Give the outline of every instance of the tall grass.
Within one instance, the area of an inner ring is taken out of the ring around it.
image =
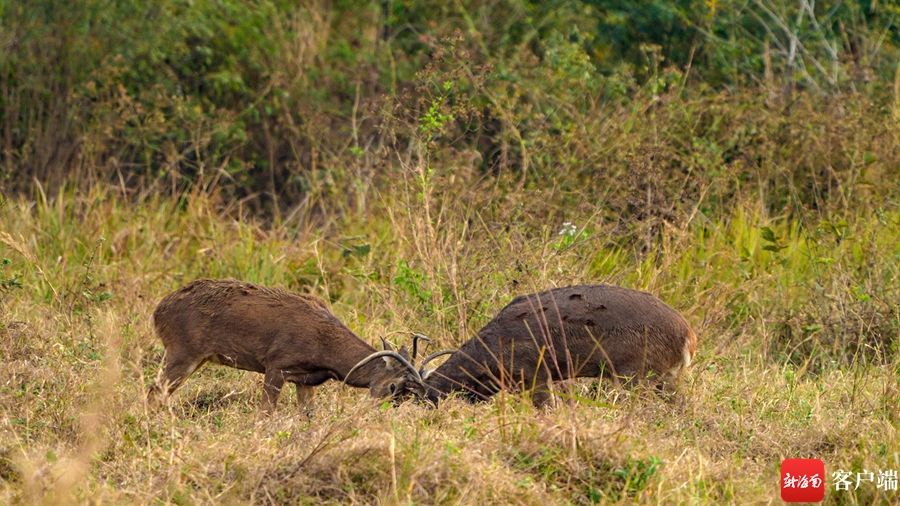
[[[559,2],[492,0],[337,3],[234,0],[80,1],[62,10],[54,0],[0,3],[0,443],[0,503],[292,503],[745,504],[777,501],[779,461],[789,457],[822,458],[828,472],[899,469],[900,329],[900,80],[896,7],[890,2],[731,1]],[[288,392],[273,417],[258,416],[261,377],[211,365],[194,375],[164,409],[149,409],[143,394],[159,373],[163,350],[150,328],[150,315],[161,296],[197,277],[232,277],[321,296],[340,319],[369,343],[423,331],[441,348],[461,345],[515,295],[575,283],[611,283],[650,291],[684,313],[701,339],[695,363],[671,400],[594,381],[571,381],[556,408],[536,411],[525,398],[505,392],[478,406],[451,399],[437,408],[383,405],[336,383],[319,388],[314,418],[298,417]],[[828,501],[840,504],[896,503],[896,494],[865,484],[850,492],[828,492]]]
[[[570,226],[544,219],[506,219],[528,214],[528,193],[506,194],[503,206],[489,207],[474,189],[442,188],[411,173],[407,184],[377,195],[365,213],[349,214],[316,228],[305,217],[265,226],[223,207],[216,197],[197,192],[174,199],[150,197],[136,203],[100,186],[85,194],[67,190],[35,200],[11,199],[0,211],[0,259],[4,378],[1,386],[0,495],[5,501],[150,502],[434,502],[605,503],[766,502],[777,497],[778,466],[783,457],[822,457],[829,471],[898,468],[898,272],[900,216],[895,206],[863,208],[828,219],[808,215],[802,220],[765,215],[753,200],[737,202],[730,213],[707,217],[699,213],[679,226],[663,227],[647,252],[637,243],[617,241],[600,215],[603,203],[566,213]],[[479,406],[451,400],[434,411],[411,403],[394,408],[371,402],[363,392],[332,384],[319,389],[314,419],[300,417],[287,397],[273,418],[259,417],[260,377],[230,369],[207,367],[185,384],[165,410],[148,410],[142,394],[157,374],[163,349],[151,332],[149,317],[159,297],[188,280],[204,276],[228,276],[323,295],[341,319],[370,343],[395,331],[419,330],[432,336],[439,347],[459,345],[516,294],[576,282],[609,282],[652,291],[684,313],[701,337],[698,358],[673,401],[589,381],[576,382],[574,396],[550,411],[535,410],[522,397],[506,394]],[[849,493],[828,492],[834,501],[858,505],[892,500],[890,493],[863,486]]]

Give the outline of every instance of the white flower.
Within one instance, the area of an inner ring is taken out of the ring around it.
[[[567,221],[563,223],[562,227],[558,233],[558,235],[563,236],[573,237],[576,235],[578,228],[572,223]]]

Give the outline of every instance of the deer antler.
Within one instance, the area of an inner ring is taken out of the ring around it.
[[[424,382],[419,372],[407,359],[397,352],[390,350],[385,350],[373,353],[359,361],[344,377],[344,383],[359,368],[377,358],[384,357],[392,357],[400,363],[415,375],[415,379],[419,382]]]
[[[413,364],[415,361],[417,356],[418,346],[418,341],[423,340],[429,342],[432,340],[423,334],[413,332],[412,335],[412,352],[411,357]]]
[[[425,366],[431,361],[444,355],[449,355],[454,353],[458,350],[442,350],[431,354],[424,358],[419,367],[418,373],[421,378],[426,379],[428,375],[433,371],[431,370],[425,370]]]

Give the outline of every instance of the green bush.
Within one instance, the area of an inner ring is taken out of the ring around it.
[[[214,0],[118,1],[80,0],[61,8],[58,0],[6,1],[0,7],[4,51],[0,57],[3,189],[28,192],[35,181],[54,187],[65,183],[103,181],[126,187],[218,192],[226,199],[273,215],[298,203],[359,202],[361,193],[390,184],[409,167],[426,164],[438,173],[457,172],[474,181],[486,175],[513,187],[540,185],[551,174],[569,189],[610,200],[616,215],[669,220],[682,207],[690,207],[702,191],[712,191],[707,203],[723,202],[752,186],[773,210],[788,203],[819,207],[866,171],[879,173],[896,158],[885,145],[900,41],[895,5],[875,2],[587,1],[534,2],[521,0],[338,2],[328,7],[284,1]],[[799,144],[825,138],[837,142],[828,160],[805,160]],[[862,127],[863,146],[840,143]]]

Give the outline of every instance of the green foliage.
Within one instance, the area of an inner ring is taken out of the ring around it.
[[[22,284],[20,278],[20,274],[12,270],[11,266],[12,264],[12,260],[8,258],[3,258],[0,261],[0,291],[7,291],[16,288],[22,288]]]
[[[396,273],[392,280],[394,285],[413,299],[423,304],[427,311],[431,312],[431,307],[432,292],[426,287],[429,283],[426,275],[420,271],[413,268],[404,260],[399,260],[396,267]]]
[[[628,459],[622,467],[613,470],[612,474],[621,480],[621,491],[617,490],[612,499],[617,500],[622,496],[632,497],[646,488],[650,481],[659,470],[662,461],[653,455],[646,459]]]
[[[443,106],[444,97],[432,100],[431,104],[428,109],[419,120],[420,125],[419,130],[426,135],[429,141],[442,130],[446,124],[454,119],[452,114],[441,113],[441,109]]]
[[[583,242],[590,238],[590,232],[584,228],[580,229],[577,226],[570,222],[564,222],[557,235],[558,237],[557,241],[553,243],[552,247],[558,251],[566,249],[573,246],[579,241]]]
[[[709,84],[741,84],[770,75],[784,76],[785,82],[832,89],[849,84],[855,79],[846,65],[847,59],[862,62],[876,72],[889,79],[894,70],[900,34],[892,5],[866,1],[784,2],[756,2],[692,0],[646,0],[631,2],[608,0],[586,0],[598,13],[597,30],[592,45],[606,69],[613,70],[624,63],[646,77],[653,69],[642,48],[648,44],[659,48],[662,61],[680,68],[689,66]],[[894,45],[873,59],[859,53],[860,48],[872,42],[859,35],[879,33]]]
[[[350,175],[363,174],[373,188],[388,187],[403,169],[392,152],[426,154],[438,170],[452,169],[461,158],[475,161],[473,177],[489,176],[537,185],[547,176],[562,171],[572,175],[560,181],[573,189],[589,180],[613,194],[622,193],[615,183],[650,186],[651,193],[678,200],[666,186],[682,186],[678,174],[723,176],[722,165],[744,160],[740,182],[773,186],[769,204],[777,209],[790,191],[808,204],[821,191],[802,179],[831,167],[841,176],[844,164],[791,163],[784,172],[770,168],[771,153],[760,138],[785,129],[757,110],[761,107],[795,107],[797,93],[814,93],[809,106],[822,109],[846,93],[866,91],[875,101],[864,114],[886,114],[900,43],[895,6],[882,2],[744,2],[699,0],[620,2],[602,0],[535,2],[523,0],[440,2],[338,3],[328,6],[273,0],[165,0],[161,2],[80,0],[60,10],[54,0],[4,2],[0,15],[1,39],[16,41],[0,57],[5,93],[0,94],[2,186],[19,192],[30,189],[35,179],[52,188],[69,181],[110,181],[132,188],[151,183],[179,192],[191,188],[218,192],[272,215],[306,199],[330,200],[345,193],[364,200]],[[893,162],[893,153],[867,145],[853,164],[877,167]],[[746,100],[744,115],[733,104],[712,114],[721,94],[743,89],[758,100]],[[651,156],[634,133],[635,121],[659,122]],[[647,212],[623,201],[616,211],[637,216]],[[673,126],[691,118],[697,119],[687,131]],[[665,160],[655,174],[642,167]],[[782,132],[788,138],[804,133]]]

